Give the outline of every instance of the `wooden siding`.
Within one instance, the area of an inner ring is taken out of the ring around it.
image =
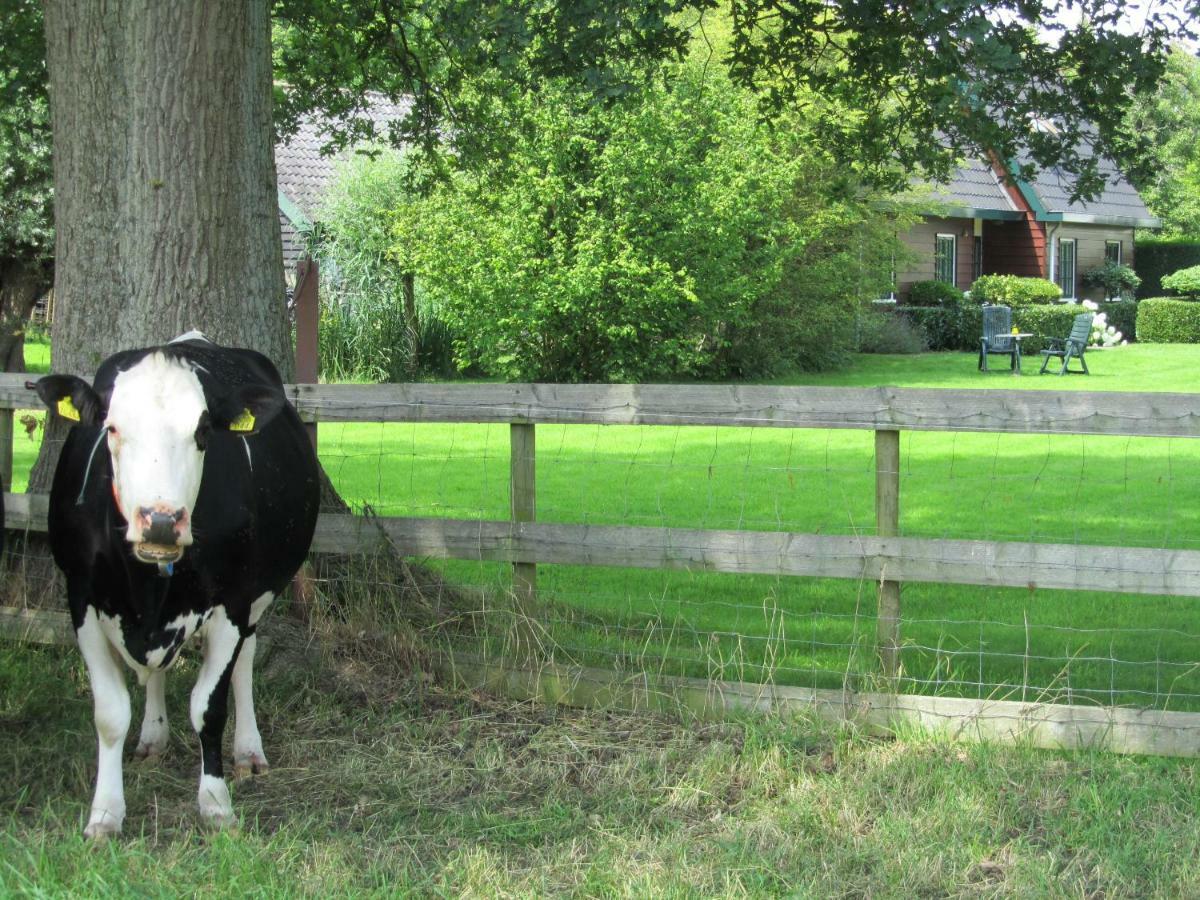
[[[1034,220],[1030,214],[1024,221],[988,221],[984,222],[983,251],[983,266],[985,274],[1008,274],[1026,277],[1046,277],[1046,247],[1045,228]]]
[[[974,246],[973,219],[958,217],[928,217],[901,236],[902,243],[917,256],[917,262],[907,270],[897,272],[897,293],[906,297],[914,282],[934,279],[934,260],[937,234],[952,234],[956,236],[956,264],[957,288],[968,289],[973,279],[972,265]]]
[[[1076,297],[1082,299],[1103,300],[1104,296],[1103,288],[1085,286],[1082,279],[1084,272],[1104,264],[1106,241],[1120,241],[1122,245],[1122,261],[1127,264],[1131,263],[1133,256],[1133,228],[1127,227],[1062,223],[1050,226],[1053,240],[1072,239],[1076,241]]]

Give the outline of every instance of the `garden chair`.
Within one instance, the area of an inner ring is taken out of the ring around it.
[[[1020,373],[1020,342],[1011,335],[1012,322],[1011,308],[1003,305],[983,306],[983,330],[979,361],[979,371],[988,371],[988,356],[993,354],[1006,355],[1010,357],[1010,370]]]
[[[1084,356],[1085,350],[1089,340],[1094,317],[1094,313],[1082,313],[1075,317],[1071,331],[1067,338],[1048,338],[1048,348],[1041,351],[1044,358],[1039,374],[1044,374],[1052,357],[1062,358],[1062,365],[1058,374],[1090,374]],[[1068,365],[1072,358],[1078,359],[1082,370],[1069,370]]]

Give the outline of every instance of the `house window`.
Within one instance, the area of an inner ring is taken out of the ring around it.
[[[934,263],[934,279],[953,285],[957,285],[956,272],[956,236],[951,234],[936,234],[936,241]]]
[[[1072,239],[1060,239],[1059,243],[1058,264],[1058,275],[1057,282],[1062,290],[1063,299],[1074,299],[1076,295],[1076,241]]]
[[[1121,264],[1122,260],[1122,242],[1118,241],[1106,241],[1105,246],[1105,261],[1116,264]]]
[[[972,281],[976,280],[983,275],[983,240],[981,236],[976,236],[974,239],[972,269]]]

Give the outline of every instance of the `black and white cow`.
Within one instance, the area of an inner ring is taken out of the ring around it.
[[[287,403],[278,371],[265,356],[250,350],[219,347],[193,331],[166,345],[117,353],[98,367],[93,387],[75,376],[51,375],[37,381],[37,393],[53,412],[75,422],[64,445],[50,494],[49,535],[55,561],[65,574],[71,617],[91,681],[99,746],[97,782],[86,834],[96,838],[120,831],[125,813],[122,770],[123,745],[132,717],[122,660],[147,688],[145,714],[136,755],[147,758],[163,752],[168,740],[163,678],[192,634],[203,636],[203,660],[190,702],[191,720],[201,742],[200,813],[207,822],[221,827],[235,821],[220,759],[228,689],[232,684],[235,708],[234,760],[236,776],[264,772],[267,766],[251,697],[256,624],[273,598],[283,590],[305,559],[315,526],[319,501],[318,468],[312,445],[294,409]]]

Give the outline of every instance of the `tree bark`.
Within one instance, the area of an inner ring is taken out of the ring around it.
[[[294,374],[285,304],[272,133],[271,23],[268,0],[206,0],[202,3],[163,3],[158,0],[46,0],[44,7],[53,136],[56,244],[56,304],[52,364],[56,372],[90,375],[104,358],[118,350],[163,342],[196,328],[220,344],[252,347],[270,356],[288,381]],[[48,490],[59,443],[51,427],[30,481],[30,490]]]

